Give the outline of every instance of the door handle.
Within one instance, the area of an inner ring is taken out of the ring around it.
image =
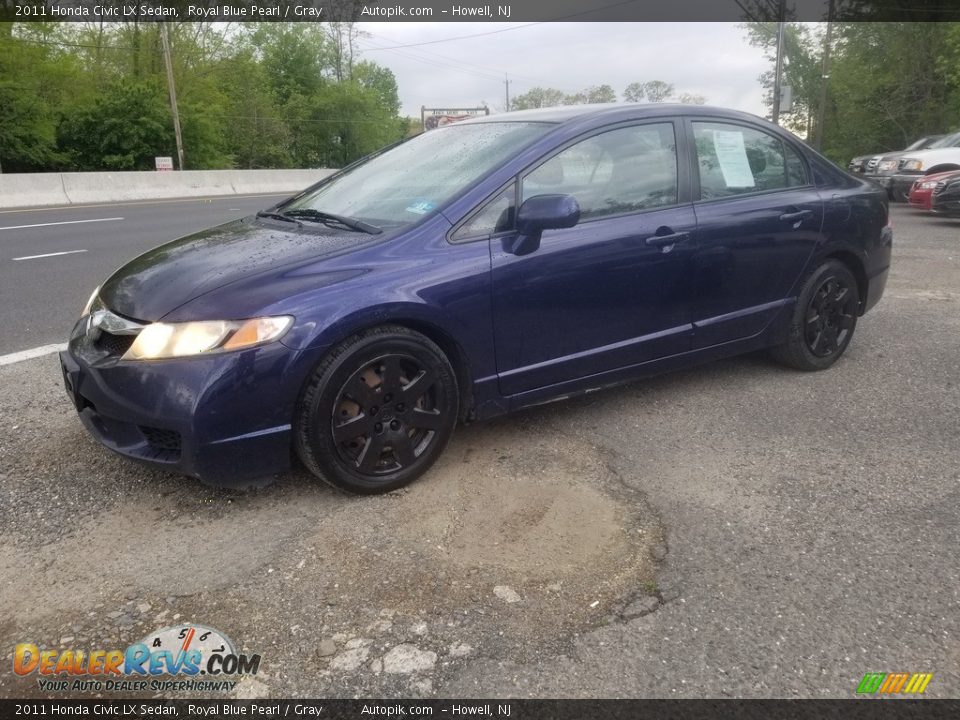
[[[802,220],[812,215],[812,210],[797,210],[799,211],[785,212],[778,217],[782,221],[789,221]]]
[[[689,232],[679,232],[662,235],[654,235],[646,238],[645,242],[648,246],[661,248],[686,241],[689,237]]]

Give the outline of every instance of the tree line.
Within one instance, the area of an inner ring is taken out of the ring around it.
[[[400,105],[395,78],[389,69],[356,57],[356,28],[352,23],[238,24],[192,22],[169,24],[171,52],[187,169],[236,168],[340,167],[408,134],[408,121],[399,115]],[[0,23],[0,170],[7,172],[153,169],[155,156],[176,156],[159,23]]]
[[[578,92],[570,94],[554,88],[535,87],[528,91],[511,99],[510,110],[518,110],[593,103],[611,103],[619,101],[614,89],[608,83],[596,86],[591,86]],[[671,101],[689,104],[706,104],[706,98],[702,95],[684,92],[677,95],[675,85],[659,80],[637,81],[626,86],[623,92],[623,100],[630,102],[647,102],[658,103]]]

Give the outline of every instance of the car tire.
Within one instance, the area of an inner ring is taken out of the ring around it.
[[[389,492],[415,481],[436,461],[451,437],[459,414],[459,392],[455,372],[441,349],[426,336],[402,326],[380,326],[351,336],[329,351],[308,379],[299,402],[295,420],[295,448],[300,459],[313,474],[340,489],[361,495]]]
[[[779,361],[791,367],[806,371],[816,371],[828,369],[842,356],[854,335],[859,309],[859,294],[856,280],[847,265],[837,259],[831,259],[818,266],[807,278],[790,318],[787,342],[771,349],[771,354]]]

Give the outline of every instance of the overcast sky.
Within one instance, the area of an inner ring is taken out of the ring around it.
[[[474,106],[486,102],[494,112],[504,108],[504,73],[509,73],[511,96],[521,94],[535,86],[552,87],[571,93],[592,85],[611,84],[620,100],[625,86],[634,81],[661,80],[675,85],[677,93],[688,92],[705,96],[710,104],[764,114],[758,75],[770,67],[760,50],[747,44],[744,31],[735,23],[542,23],[529,25],[500,23],[398,23],[358,23],[360,30],[368,35],[360,40],[363,57],[389,67],[396,75],[404,115],[419,116],[421,104],[429,107]],[[422,43],[430,44],[392,49],[376,49]],[[507,30],[477,37],[463,36]],[[431,41],[460,38],[450,42]]]

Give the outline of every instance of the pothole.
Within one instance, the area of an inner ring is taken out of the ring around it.
[[[330,518],[322,519],[310,546],[338,549],[316,568],[321,576],[338,578],[337,588],[325,588],[341,607],[391,608],[401,613],[449,614],[471,608],[494,613],[514,637],[539,638],[603,619],[611,607],[649,582],[653,572],[649,549],[660,541],[659,533],[639,497],[629,495],[593,447],[556,435],[547,436],[531,427],[529,435],[518,436],[516,424],[470,429],[459,436],[427,476],[402,493],[349,503]]]

